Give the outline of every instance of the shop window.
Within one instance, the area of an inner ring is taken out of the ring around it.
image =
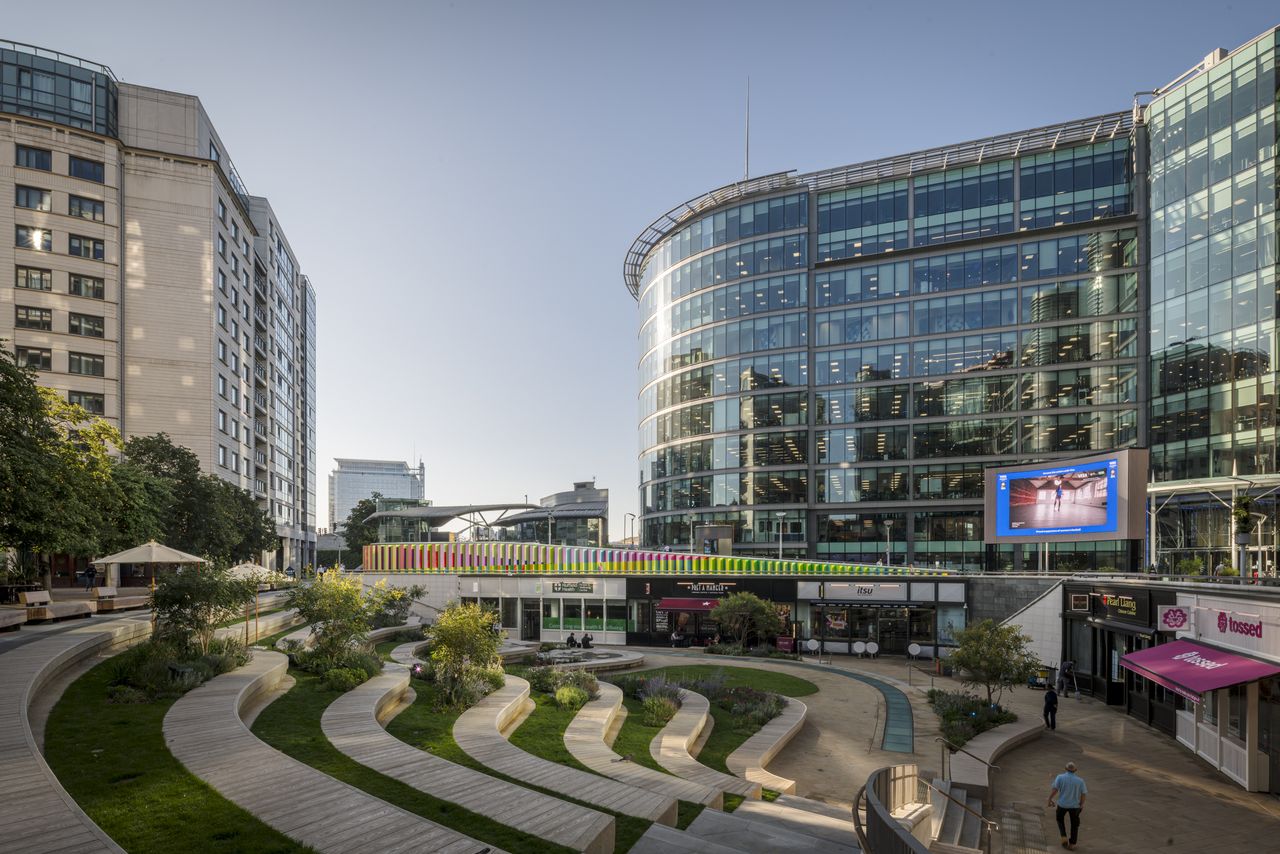
[[[1247,702],[1248,686],[1244,684],[1231,686],[1227,689],[1228,701],[1228,717],[1226,729],[1228,734],[1242,741],[1246,739],[1247,717]]]
[[[578,631],[582,629],[582,613],[583,611],[582,600],[563,600],[563,624],[561,628],[572,631]]]
[[[510,628],[515,628],[519,625],[518,620],[518,600],[514,598],[505,598],[501,600],[501,623],[503,627]]]
[[[605,630],[621,632],[627,630],[627,604],[623,602],[611,601],[606,604],[605,611]]]
[[[602,600],[585,600],[585,616],[584,629],[590,631],[600,631],[604,630],[604,604]]]
[[[1201,710],[1201,720],[1205,725],[1217,727],[1218,723],[1217,692],[1213,691],[1202,695]]]
[[[911,609],[909,620],[909,641],[930,645],[934,640],[934,609]]]
[[[544,599],[542,603],[542,613],[541,626],[545,629],[557,629],[561,628],[561,620],[560,599]]]

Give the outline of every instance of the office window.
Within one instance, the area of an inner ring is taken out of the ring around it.
[[[230,258],[230,264],[232,271],[233,275],[238,275],[239,269],[239,262],[238,257],[233,254]]]
[[[217,323],[224,328],[226,328],[226,314],[225,307],[221,305],[217,305]]]
[[[251,253],[247,237],[242,239],[241,246],[243,253],[247,259],[251,258]],[[247,288],[247,271],[245,275],[246,277],[245,282]]]
[[[231,324],[231,332],[233,337],[238,337],[239,333],[239,329],[238,322],[232,319]]]
[[[217,390],[219,395],[225,398],[227,395],[226,377],[220,374],[217,378]]]
[[[20,145],[16,145],[16,166],[45,171],[52,171],[51,151]]]
[[[226,275],[220,268],[216,273],[217,288],[225,294],[226,292]]]
[[[226,243],[224,238],[219,234],[217,238],[217,251],[218,255],[224,258],[226,257]]]
[[[71,313],[69,317],[69,330],[71,334],[100,338],[104,337],[104,321],[102,317]]]
[[[104,299],[104,280],[99,278],[76,275],[72,274],[69,279],[69,293],[73,295],[96,299]]]
[[[233,220],[230,224],[230,230],[233,241],[238,240],[239,236],[239,228],[238,224]]]
[[[74,156],[69,156],[69,175],[75,177],[100,183],[104,183],[104,163],[85,159]]]
[[[16,347],[16,353],[17,361],[20,366],[47,371],[51,370],[51,350],[36,348]]]
[[[52,232],[46,229],[33,228],[29,226],[17,225],[15,235],[15,243],[16,247],[48,252],[52,250]]]
[[[230,355],[230,364],[232,371],[235,375],[239,376],[239,358],[237,353],[233,351]]]
[[[225,467],[227,463],[227,450],[225,446],[218,446],[218,464]]]
[[[15,189],[15,206],[23,208],[41,211],[51,211],[52,207],[50,191],[38,188],[18,186]]]
[[[15,282],[17,288],[47,291],[51,291],[51,270],[22,267],[16,267]]]
[[[226,206],[223,200],[220,197],[217,202],[217,218],[225,224],[227,212]]]
[[[100,377],[105,376],[105,361],[103,356],[78,353],[69,353],[68,373]]]
[[[226,343],[220,339],[217,342],[217,353],[218,359],[224,363],[226,362]]]
[[[217,424],[219,430],[225,433],[227,429],[226,424],[227,420],[226,413],[220,409],[217,413]]]
[[[52,311],[48,309],[19,306],[15,306],[15,326],[19,328],[34,329],[48,331],[52,331]]]
[[[104,202],[72,195],[69,198],[69,215],[99,222],[105,221]]]
[[[86,410],[89,414],[96,415],[103,415],[105,412],[105,400],[102,394],[73,391],[68,391],[68,402],[81,407]]]
[[[233,405],[238,406],[240,399],[240,395],[239,388],[233,385],[231,388],[231,401]]]
[[[77,235],[69,235],[68,254],[73,256],[98,260],[104,260],[104,241]]]

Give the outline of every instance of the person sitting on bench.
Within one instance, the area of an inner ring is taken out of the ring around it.
[[[581,643],[581,649],[588,649],[592,648],[593,636],[588,633],[584,633]]]
[[[579,646],[579,644],[575,637],[574,633],[571,632],[566,640],[566,644],[568,648],[574,648]]]

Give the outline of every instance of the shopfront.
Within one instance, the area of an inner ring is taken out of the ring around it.
[[[922,657],[935,657],[948,647],[954,646],[956,633],[965,627],[967,619],[966,584],[962,581],[947,581],[902,579],[891,581],[801,581],[797,583],[798,616],[802,638],[817,640],[825,652],[850,654],[858,643],[875,643],[880,654],[906,655],[911,644],[919,645]]]
[[[1177,695],[1162,685],[1147,679],[1122,666],[1121,658],[1173,639],[1172,631],[1158,629],[1156,623],[1157,608],[1175,603],[1176,593],[1172,590],[1133,585],[1098,585],[1069,583],[1064,586],[1064,648],[1061,660],[1073,662],[1075,675],[1074,686],[1082,693],[1123,708],[1130,716],[1172,735],[1176,728]]]
[[[715,636],[719,629],[709,615],[722,598],[737,592],[750,592],[774,604],[783,622],[782,637],[791,638],[795,616],[797,581],[784,579],[729,577],[698,578],[637,577],[626,579],[627,607],[627,644],[668,646],[673,642],[691,646],[706,646]]]
[[[474,602],[500,615],[502,627],[515,639],[544,642],[562,642],[572,633],[578,638],[589,632],[598,644],[623,644],[627,642],[627,607],[625,578],[588,578],[461,576],[459,580],[460,598],[465,602]]]

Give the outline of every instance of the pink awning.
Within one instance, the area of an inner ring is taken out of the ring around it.
[[[1187,640],[1179,640],[1124,655],[1119,661],[1122,666],[1194,702],[1200,702],[1202,694],[1229,686],[1250,682],[1280,673],[1280,667],[1258,660],[1225,652]]]

